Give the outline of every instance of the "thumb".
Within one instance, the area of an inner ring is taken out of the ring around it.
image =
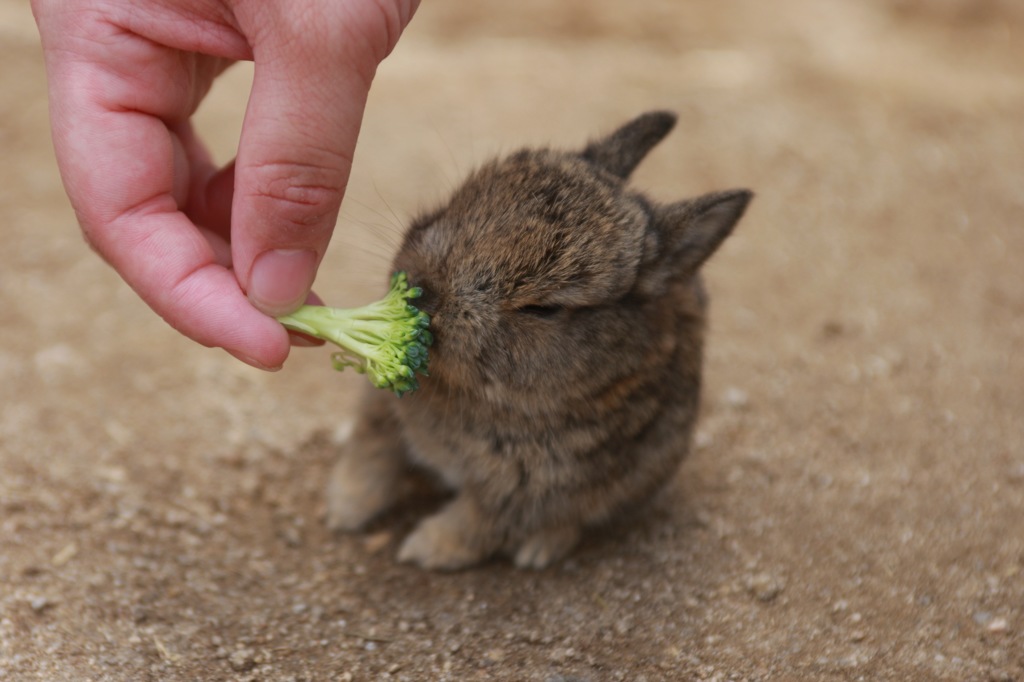
[[[369,87],[379,62],[389,53],[417,4],[409,1],[351,0],[344,2],[269,2],[265,0],[249,3],[244,29],[252,42],[255,67],[253,87],[244,122],[236,164],[231,237],[233,261],[237,279],[255,307],[273,316],[289,313],[305,301],[333,230],[348,178]]]

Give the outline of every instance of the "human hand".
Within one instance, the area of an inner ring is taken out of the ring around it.
[[[182,333],[204,345],[222,347],[249,364],[266,369],[279,369],[289,352],[289,335],[273,317],[293,311],[306,299],[334,227],[349,172],[368,91],[378,65],[393,48],[419,0],[31,0],[46,56],[54,145],[64,184],[86,239],[157,313]],[[218,170],[189,122],[217,75],[237,60],[254,60],[254,80],[235,161]]]

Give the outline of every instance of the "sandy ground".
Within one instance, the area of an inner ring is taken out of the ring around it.
[[[348,198],[318,289],[332,304],[361,304],[380,293],[400,226],[488,156],[526,144],[576,145],[648,108],[675,108],[681,125],[635,175],[635,184],[666,200],[737,185],[754,188],[759,196],[740,228],[707,268],[713,315],[699,447],[649,513],[592,538],[569,560],[547,572],[519,572],[500,562],[455,575],[434,575],[394,563],[393,552],[416,515],[400,511],[364,536],[333,537],[324,530],[321,486],[362,378],[330,372],[326,350],[296,352],[282,373],[264,374],[184,340],[153,315],[82,243],[59,183],[48,140],[44,77],[27,2],[0,0],[0,222],[6,247],[0,252],[0,679],[5,680],[773,680],[1024,680],[1024,40],[1024,12],[1011,0],[803,0],[487,2],[428,0],[375,83]],[[199,114],[201,128],[223,161],[231,157],[250,72],[239,66],[224,78]]]

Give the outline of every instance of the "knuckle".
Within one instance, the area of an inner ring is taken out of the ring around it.
[[[320,4],[304,5],[300,3],[296,6],[285,4],[286,11],[274,10],[275,38],[289,41],[298,48],[325,50],[352,63],[369,60],[376,64],[383,60],[394,48],[403,30],[419,5],[419,0],[370,0],[362,3],[338,3],[326,9],[329,14],[325,20],[325,8]],[[354,56],[364,57],[353,61]]]
[[[260,211],[272,217],[276,221],[283,221],[297,227],[311,227],[333,218],[340,206],[346,178],[344,172],[336,168],[297,162],[278,162],[260,165],[252,169],[251,197]]]

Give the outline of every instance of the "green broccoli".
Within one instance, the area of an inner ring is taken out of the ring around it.
[[[391,389],[399,396],[419,388],[416,373],[427,375],[428,349],[433,339],[428,329],[430,321],[428,314],[419,310],[409,302],[423,294],[419,287],[410,287],[405,272],[398,272],[393,275],[389,292],[383,299],[363,307],[346,309],[307,305],[277,320],[288,329],[337,344],[342,350],[331,355],[334,368],[340,371],[347,366],[366,374],[375,387]]]

